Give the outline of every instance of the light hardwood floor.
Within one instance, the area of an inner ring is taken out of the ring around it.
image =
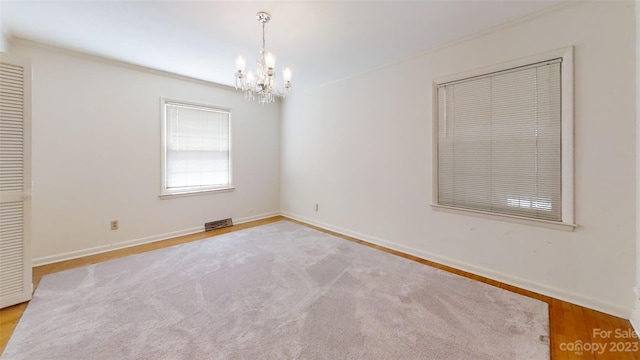
[[[632,328],[628,320],[616,317],[495,281],[396,251],[382,247],[280,216],[238,225],[232,227],[190,235],[129,248],[33,268],[34,289],[37,286],[42,276],[71,268],[93,264],[117,258],[202,239],[217,235],[283,220],[295,222],[341,238],[375,248],[399,256],[479,281],[510,291],[549,303],[550,326],[551,358],[555,360],[580,359],[635,359],[640,360],[640,351],[631,351],[640,348],[640,343],[638,339],[623,338]],[[27,305],[23,303],[0,310],[0,352],[3,351],[15,327]],[[570,348],[578,344],[583,344],[585,349],[590,348],[593,343],[597,344],[599,350],[604,347],[603,353],[584,351],[580,354]]]

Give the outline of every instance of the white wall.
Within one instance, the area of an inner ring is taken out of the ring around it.
[[[636,52],[636,86],[635,90],[636,102],[636,250],[636,285],[635,310],[631,319],[631,322],[637,333],[640,333],[640,0],[635,0],[635,17],[636,21],[635,26],[636,44],[635,48]]]
[[[33,103],[33,191],[32,248],[35,265],[131,244],[156,240],[191,232],[202,231],[204,222],[229,217],[240,221],[272,215],[279,211],[279,133],[280,105],[266,106],[246,102],[241,95],[232,90],[113,62],[20,40],[11,43],[11,52],[31,58],[33,75],[32,99]],[[160,96],[176,99],[232,108],[233,171],[236,188],[234,192],[159,200],[161,168]],[[109,226],[110,220],[119,220],[120,229],[112,232]]]
[[[633,2],[586,2],[565,6],[394,64],[304,93],[300,92],[283,104],[281,176],[281,208],[284,214],[321,226],[512,284],[628,318],[634,306],[635,262],[635,166],[635,55]],[[575,45],[575,217],[579,226],[574,233],[433,211],[429,205],[432,201],[432,122],[431,81],[435,78]],[[319,212],[314,212],[313,203],[319,203]]]
[[[8,52],[9,50],[9,42],[8,37],[1,25],[0,26],[0,52]]]

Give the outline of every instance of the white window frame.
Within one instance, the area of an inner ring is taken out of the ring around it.
[[[488,219],[518,223],[568,231],[573,231],[576,226],[574,222],[574,168],[573,95],[573,47],[567,47],[520,59],[511,61],[462,73],[447,76],[434,79],[432,86],[433,102],[433,109],[432,120],[433,130],[432,134],[433,174],[432,182],[433,186],[431,207],[435,210],[458,214],[474,216]],[[438,201],[439,164],[438,143],[438,85],[442,84],[528,65],[545,61],[557,58],[562,58],[561,71],[561,182],[562,219],[560,222],[487,212],[440,205]]]
[[[233,125],[231,109],[223,107],[161,97],[161,162],[161,189],[159,197],[162,199],[198,195],[203,195],[215,193],[229,192],[234,190],[233,181],[233,148],[232,143]],[[195,189],[167,189],[167,121],[166,104],[184,105],[183,106],[228,113],[229,119],[229,182],[228,186],[222,187],[202,187]]]

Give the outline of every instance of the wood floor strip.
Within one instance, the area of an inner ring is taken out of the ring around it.
[[[571,359],[570,353],[562,349],[562,344],[565,344],[569,342],[569,338],[567,337],[568,331],[567,326],[574,326],[570,324],[569,319],[565,317],[565,313],[562,307],[562,301],[556,299],[552,299],[547,303],[549,304],[550,318],[550,342],[552,359],[563,360]]]
[[[277,216],[269,218],[217,230],[195,234],[133,247],[37,267],[33,269],[34,290],[43,276],[68,269],[92,264],[198,240],[225,233],[285,220],[297,223],[311,228],[414,261],[510,291],[549,303],[551,360],[559,360],[589,359],[596,360],[640,360],[640,351],[615,351],[611,349],[615,347],[626,347],[626,350],[632,350],[640,347],[639,339],[623,339],[615,338],[616,331],[620,334],[633,328],[629,321],[546,296],[453,268],[380,246],[281,216]],[[27,303],[23,303],[0,310],[0,353],[3,351],[19,319],[25,310]],[[607,348],[603,353],[568,351],[567,347],[579,341],[583,344],[601,343],[605,341]],[[610,338],[593,337],[594,328],[600,333],[610,331]]]

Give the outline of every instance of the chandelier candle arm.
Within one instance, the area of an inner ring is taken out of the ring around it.
[[[262,47],[259,52],[255,74],[250,71],[245,73],[246,63],[245,59],[240,56],[236,59],[235,87],[244,93],[245,99],[252,100],[257,99],[262,104],[275,102],[275,95],[284,96],[290,95],[292,86],[291,81],[292,73],[290,68],[286,68],[283,72],[283,88],[281,92],[276,84],[275,69],[275,56],[271,52],[267,52],[265,45],[265,24],[269,22],[271,18],[270,14],[263,12],[256,13],[257,20],[262,24]]]

